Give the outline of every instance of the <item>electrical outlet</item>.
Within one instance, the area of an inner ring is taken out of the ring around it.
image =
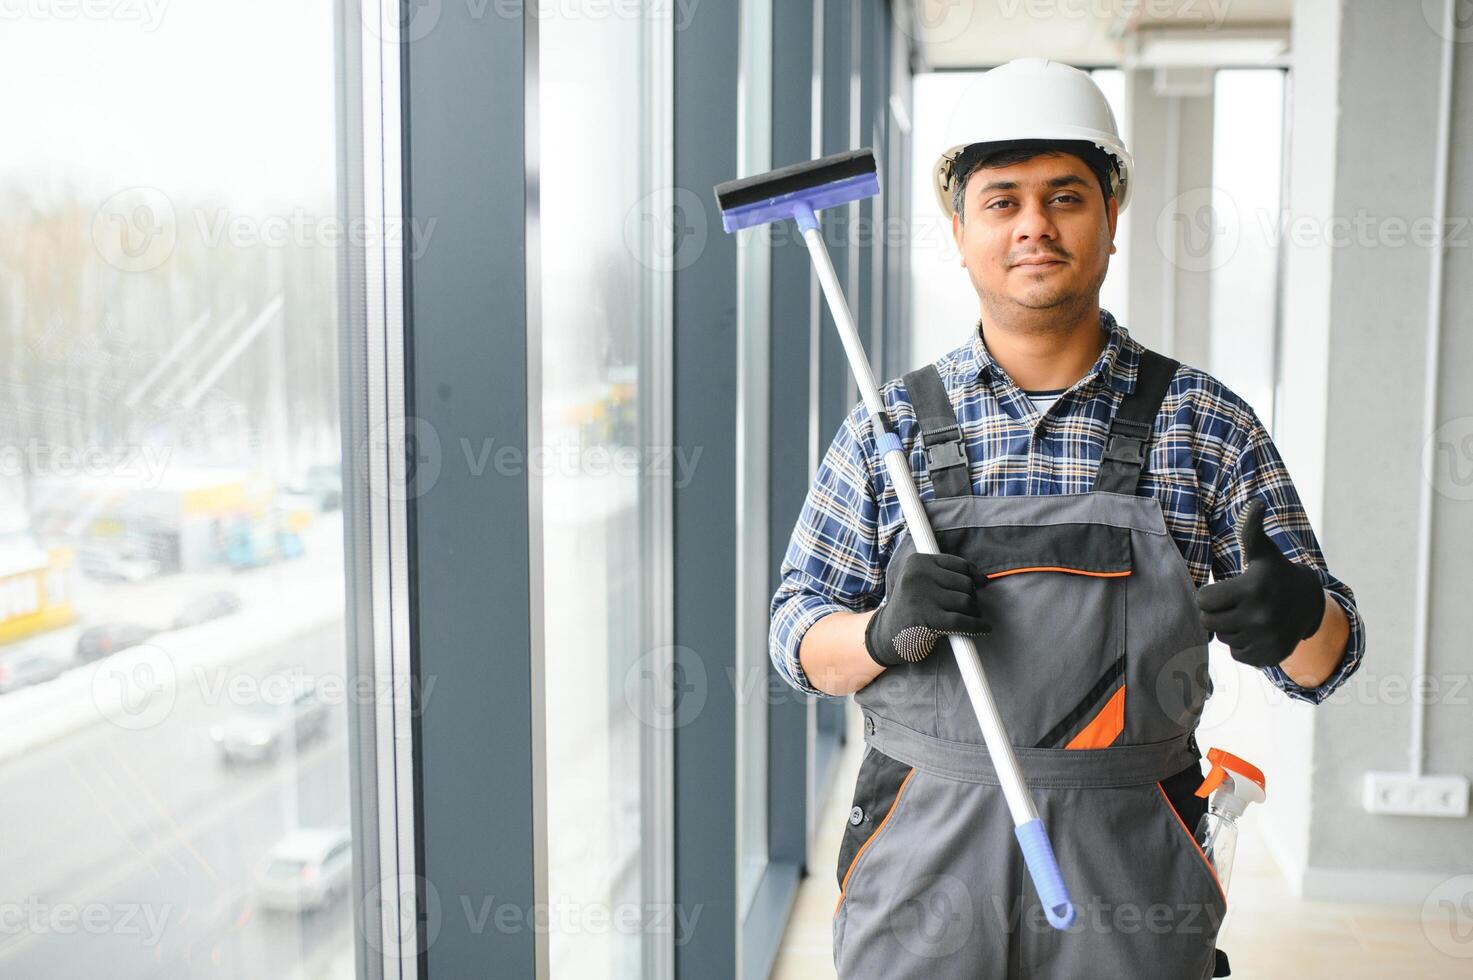
[[[1445,817],[1467,817],[1469,812],[1469,779],[1462,776],[1415,776],[1409,773],[1389,772],[1366,772],[1363,786],[1363,806],[1366,811],[1373,813]]]

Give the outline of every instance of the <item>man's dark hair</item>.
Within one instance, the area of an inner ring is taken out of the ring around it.
[[[1041,155],[1064,152],[1072,154],[1080,158],[1096,176],[1107,206],[1112,194],[1112,186],[1118,178],[1118,168],[1113,158],[1089,141],[1032,139],[979,144],[967,148],[960,153],[953,164],[953,209],[964,224],[965,219],[964,204],[966,187],[971,174],[979,168],[1001,168],[1024,162]]]

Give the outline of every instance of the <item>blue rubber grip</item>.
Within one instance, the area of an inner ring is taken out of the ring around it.
[[[1043,905],[1049,923],[1057,930],[1067,929],[1074,921],[1075,913],[1041,818],[1037,818],[1015,827],[1015,832],[1036,889]]]

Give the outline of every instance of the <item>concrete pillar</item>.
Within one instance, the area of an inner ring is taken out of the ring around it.
[[[1473,347],[1466,324],[1473,315],[1473,261],[1468,220],[1473,208],[1473,69],[1462,44],[1443,45],[1439,3],[1386,4],[1377,0],[1296,0],[1293,19],[1294,89],[1280,427],[1276,434],[1333,570],[1355,590],[1367,627],[1367,654],[1359,674],[1325,705],[1280,714],[1286,765],[1263,813],[1287,870],[1308,896],[1401,901],[1421,905],[1473,852],[1473,820],[1371,814],[1361,806],[1365,771],[1407,769],[1413,732],[1419,574],[1425,556],[1430,562],[1427,643],[1431,701],[1426,707],[1425,772],[1469,775],[1473,770],[1473,739],[1469,739],[1472,607],[1466,600],[1473,578],[1466,556],[1473,533],[1473,487],[1463,476],[1473,464],[1473,390],[1464,382]],[[1440,69],[1448,50],[1454,58],[1450,161],[1440,315],[1434,315],[1435,208],[1441,122]],[[1429,556],[1419,548],[1419,516],[1430,503]],[[1423,399],[1432,384],[1438,390],[1431,427],[1424,422]],[[1427,367],[1429,339],[1440,334],[1430,375]]]
[[[1146,346],[1205,370],[1209,359],[1210,273],[1211,221],[1213,116],[1210,73],[1184,79],[1179,75],[1161,76],[1153,69],[1126,69],[1125,139],[1135,161],[1136,184],[1130,205],[1120,219],[1128,223],[1129,259],[1127,265],[1130,320],[1124,325]]]

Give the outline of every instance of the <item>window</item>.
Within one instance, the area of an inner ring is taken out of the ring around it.
[[[8,803],[0,850],[0,976],[287,976],[317,964],[350,968],[354,958],[347,836],[351,816],[347,719],[358,703],[346,666],[338,264],[348,234],[338,210],[335,6],[272,0],[242,6],[184,0],[161,5],[33,6],[0,31],[0,61],[26,92],[0,105],[7,146],[0,163],[0,529],[0,798]],[[313,685],[318,697],[292,706],[298,684]]]
[[[1274,368],[1280,286],[1281,216],[1285,72],[1278,69],[1217,70],[1214,85],[1213,181],[1215,229],[1208,258],[1212,274],[1211,339],[1211,367],[1214,374],[1258,409],[1267,426],[1273,427]]]
[[[672,937],[667,919],[668,825],[671,729],[672,651],[661,639],[668,627],[668,485],[691,462],[671,453],[659,412],[667,386],[669,272],[684,259],[682,232],[693,203],[669,190],[664,73],[669,71],[670,18],[657,12],[638,16],[544,16],[539,22],[542,350],[541,439],[548,464],[541,472],[546,683],[549,950],[554,977],[590,978],[658,975],[655,966]]]

